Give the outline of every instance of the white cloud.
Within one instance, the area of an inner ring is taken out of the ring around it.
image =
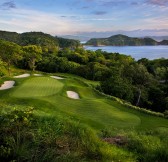
[[[135,14],[134,10],[129,12],[126,11],[114,12],[111,14],[106,15],[102,15],[98,17],[94,15],[83,15],[79,14],[73,15],[67,15],[50,13],[33,10],[14,8],[16,9],[4,10],[0,10],[0,16],[1,14],[0,23],[0,30],[15,31],[20,33],[24,32],[35,31],[40,31],[54,35],[69,34],[73,34],[79,32],[91,32],[95,31],[100,32],[104,31],[127,30],[146,29],[168,29],[168,20],[166,14],[168,10],[165,8],[160,11],[157,11],[158,8],[148,12],[148,5],[145,6],[137,8],[137,14]],[[142,9],[146,8],[142,15],[139,14]]]
[[[62,17],[58,14],[54,14],[37,11],[31,10],[27,10],[21,9],[23,10],[16,9],[15,9],[8,11],[4,11],[0,10],[1,19],[0,20],[0,30],[6,30],[19,32],[34,31],[40,31],[55,35],[56,34],[65,34],[71,33],[82,30],[84,31],[93,29],[92,28],[92,25],[90,25],[83,23],[82,24],[77,21],[74,21],[74,19],[72,16]]]

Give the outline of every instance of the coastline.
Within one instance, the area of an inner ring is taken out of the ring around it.
[[[148,46],[89,46],[84,45],[83,48],[86,50],[97,51],[95,50],[101,49],[103,51],[110,53],[118,53],[131,56],[132,57],[136,60],[138,60],[142,58],[146,58],[150,60],[158,59],[160,58],[164,58],[168,59],[168,46],[166,45]]]

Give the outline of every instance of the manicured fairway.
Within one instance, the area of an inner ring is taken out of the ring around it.
[[[126,129],[132,128],[130,129],[139,129],[144,130],[149,129],[168,128],[168,120],[161,118],[153,116],[134,110],[125,107],[116,102],[106,98],[100,95],[89,87],[88,87],[80,81],[72,78],[67,78],[63,80],[59,80],[55,79],[45,76],[46,77],[36,77],[28,78],[19,85],[12,90],[10,96],[12,101],[12,98],[23,99],[28,98],[31,105],[38,107],[38,111],[56,116],[60,114],[65,117],[71,117],[80,122],[88,125],[96,130],[119,128]],[[71,99],[67,97],[67,91],[73,91],[79,94],[80,99],[78,100]]]
[[[32,97],[37,97],[48,96],[56,94],[62,89],[63,85],[61,82],[55,79],[48,77],[35,77],[27,80],[15,90],[12,94],[12,96],[20,98],[25,97],[34,98]]]
[[[133,127],[139,125],[141,121],[139,117],[133,114],[121,111],[115,107],[111,105],[105,103],[101,100],[96,100],[98,99],[92,100],[87,100],[83,99],[79,100],[72,100],[65,97],[59,96],[53,96],[43,99],[53,105],[55,105],[56,109],[54,110],[58,110],[69,115],[71,115],[79,119],[84,122],[93,126],[96,128],[111,127],[118,127],[122,128],[129,127]]]

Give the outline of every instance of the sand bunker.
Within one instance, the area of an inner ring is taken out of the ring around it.
[[[4,84],[1,85],[0,90],[2,90],[9,89],[13,87],[15,83],[15,81],[5,81]]]
[[[42,74],[32,74],[35,76],[42,76]]]
[[[29,77],[31,75],[29,74],[21,74],[23,75],[14,76],[14,78],[22,78]]]
[[[64,79],[64,78],[57,76],[50,76],[51,78],[58,79]]]
[[[73,91],[67,91],[67,96],[70,98],[75,99],[79,99],[79,97],[78,93],[77,93]]]

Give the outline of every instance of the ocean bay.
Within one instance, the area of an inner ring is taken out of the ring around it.
[[[95,51],[99,49],[101,49],[103,51],[115,53],[115,52],[118,53],[132,56],[136,60],[138,60],[142,58],[146,58],[150,60],[161,58],[168,58],[168,46],[160,45],[156,46],[97,46],[99,47],[91,46],[85,46],[83,47],[87,50],[91,50]]]

